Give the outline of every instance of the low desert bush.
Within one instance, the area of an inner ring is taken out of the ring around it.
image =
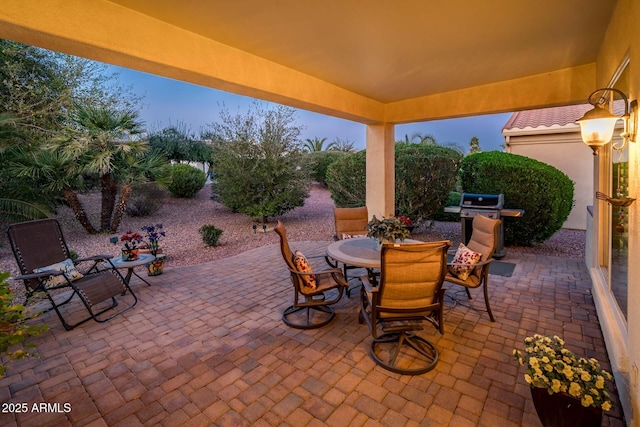
[[[132,195],[127,204],[126,210],[125,211],[128,216],[135,217],[144,217],[152,215],[158,211],[166,199],[167,193],[154,182],[136,184],[133,188]]]
[[[167,186],[168,189],[174,197],[185,198],[192,198],[196,195],[198,191],[204,187],[206,180],[206,174],[202,171],[192,166],[185,164],[174,164],[171,169],[171,175],[170,180]]]
[[[204,225],[198,230],[202,236],[203,241],[207,246],[211,246],[213,247],[218,246],[219,239],[223,231],[213,225],[209,224],[208,225]]]

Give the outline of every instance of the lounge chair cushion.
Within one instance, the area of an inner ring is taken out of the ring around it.
[[[300,250],[295,250],[293,262],[299,272],[308,273],[313,273],[313,270],[304,254]],[[304,275],[300,277],[307,290],[315,290],[317,285],[316,276],[314,275]]]
[[[85,277],[74,266],[72,259],[68,258],[60,262],[45,267],[35,268],[32,272],[37,273],[49,270],[59,271],[63,271],[70,281],[74,281]],[[68,283],[63,275],[52,275],[42,280],[46,289]]]
[[[452,264],[465,264],[474,265],[480,261],[482,255],[469,249],[461,242],[452,261]],[[471,266],[449,265],[449,272],[454,276],[461,280],[466,280],[469,276],[474,267]]]

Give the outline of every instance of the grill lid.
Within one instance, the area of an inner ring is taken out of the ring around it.
[[[497,209],[502,209],[504,202],[504,198],[503,194],[483,194],[467,193],[463,193],[461,197],[460,206],[464,208],[474,208]]]

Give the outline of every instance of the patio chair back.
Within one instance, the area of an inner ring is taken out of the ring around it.
[[[335,240],[342,240],[344,235],[367,235],[367,225],[369,220],[367,206],[362,207],[352,208],[334,208],[334,216],[336,233]]]
[[[63,236],[58,222],[53,219],[46,219],[44,220],[30,221],[13,224],[9,227],[7,231],[12,250],[21,273],[23,275],[32,273],[35,268],[54,264],[62,261],[70,257],[70,253]],[[38,287],[39,283],[38,279],[28,280],[29,286],[32,290]]]
[[[481,254],[480,261],[485,261],[492,258],[497,246],[498,238],[498,233],[501,222],[499,219],[492,219],[482,215],[476,215],[473,220],[472,225],[472,234],[470,239],[466,246],[473,251]],[[484,266],[475,267],[470,276],[473,276],[472,282],[479,286]]]
[[[434,242],[396,245],[392,244],[384,244],[382,248],[379,298],[376,304],[380,318],[390,317],[419,316],[427,315],[431,312],[446,275],[446,256],[450,241],[438,241]]]
[[[277,225],[274,230],[278,234],[280,238],[280,245],[281,253],[289,269],[295,270],[296,268],[293,262],[293,253],[289,245],[287,237],[286,230],[282,222],[278,221]]]

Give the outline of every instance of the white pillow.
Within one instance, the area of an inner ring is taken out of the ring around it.
[[[70,280],[73,281],[80,279],[84,276],[78,271],[70,258],[64,259],[64,261],[47,266],[34,269],[33,272],[38,273],[49,270],[63,271]],[[58,275],[56,276],[52,275],[43,280],[45,288],[49,288],[68,283],[63,275]]]
[[[471,265],[476,264],[481,260],[481,254],[473,251],[468,248],[461,242],[452,261],[453,264],[467,264]],[[449,270],[451,274],[461,280],[466,280],[469,276],[471,272],[475,267],[471,266],[449,265]]]

